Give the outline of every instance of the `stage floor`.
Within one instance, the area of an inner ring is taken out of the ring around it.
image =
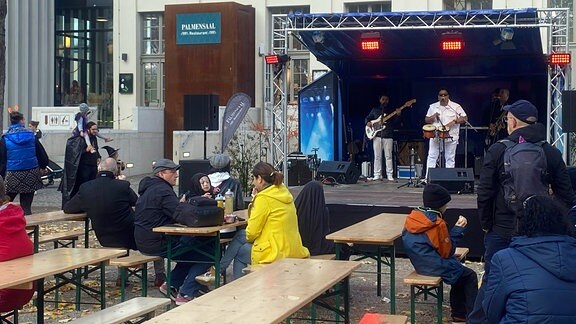
[[[360,180],[355,184],[324,185],[325,196],[327,204],[341,204],[352,205],[375,206],[398,207],[416,207],[422,205],[422,195],[423,187],[406,186],[401,188],[397,188],[409,180],[399,179],[394,182],[386,181],[366,181]],[[451,194],[452,199],[448,207],[458,209],[477,209],[476,194]],[[290,187],[290,190],[293,194],[295,198],[300,191],[302,186]]]

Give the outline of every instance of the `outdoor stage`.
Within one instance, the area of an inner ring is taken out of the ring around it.
[[[331,213],[331,230],[335,231],[383,212],[408,214],[413,208],[422,205],[422,187],[414,188],[413,186],[400,188],[397,187],[409,181],[406,179],[399,179],[395,182],[383,181],[375,181],[367,182],[360,180],[355,184],[324,185],[326,201]],[[483,234],[479,224],[477,212],[476,194],[452,194],[452,199],[449,203],[445,218],[450,228],[461,214],[468,219],[468,224],[464,239],[458,246],[470,247],[469,257],[475,259],[483,256]],[[302,187],[290,187],[290,191],[296,197]],[[403,252],[401,240],[397,240],[396,244],[398,251]]]

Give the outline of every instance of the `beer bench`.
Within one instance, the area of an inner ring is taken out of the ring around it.
[[[424,296],[424,300],[427,300],[427,296],[430,295],[437,299],[437,323],[441,324],[442,322],[443,285],[442,277],[420,275],[416,271],[412,271],[408,276],[404,278],[404,282],[410,286],[410,313],[411,317],[410,319],[411,323],[415,323],[415,300],[417,296],[422,295]],[[461,247],[456,247],[454,256],[462,262],[466,257],[469,251],[469,248]]]
[[[76,247],[76,241],[78,241],[80,237],[84,234],[84,230],[71,230],[71,231],[55,233],[46,235],[41,235],[39,239],[38,244],[44,244],[48,243],[53,242],[53,248],[55,249],[61,247]]]
[[[81,318],[72,321],[71,323],[79,324],[86,323],[84,324],[105,323],[109,324],[132,323],[141,323],[154,317],[157,310],[170,304],[170,300],[165,298],[137,297],[115,305]],[[138,318],[142,318],[135,322],[133,320]]]
[[[268,264],[255,264],[253,265],[249,265],[245,268],[241,271],[246,274],[254,272],[266,266]],[[324,254],[320,255],[310,256],[309,259],[326,260],[335,260],[335,254]]]
[[[133,276],[140,278],[141,286],[141,297],[147,297],[147,263],[162,259],[161,257],[144,255],[138,252],[133,252],[129,254],[129,255],[110,260],[110,266],[117,266],[119,270],[121,282],[121,301],[125,301],[125,297],[126,283],[129,277]]]

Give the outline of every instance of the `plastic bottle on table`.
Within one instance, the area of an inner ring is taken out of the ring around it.
[[[228,189],[225,194],[224,197],[225,201],[224,202],[224,209],[225,215],[232,214],[234,210],[234,193],[229,189]]]
[[[218,194],[215,199],[217,203],[217,206],[221,208],[224,208],[224,197],[220,194]]]

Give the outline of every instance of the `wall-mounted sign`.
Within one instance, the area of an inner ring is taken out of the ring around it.
[[[133,74],[131,73],[120,73],[119,76],[119,93],[122,94],[132,94],[133,92]]]
[[[193,44],[217,44],[221,43],[221,13],[198,13],[176,14],[176,45]]]

